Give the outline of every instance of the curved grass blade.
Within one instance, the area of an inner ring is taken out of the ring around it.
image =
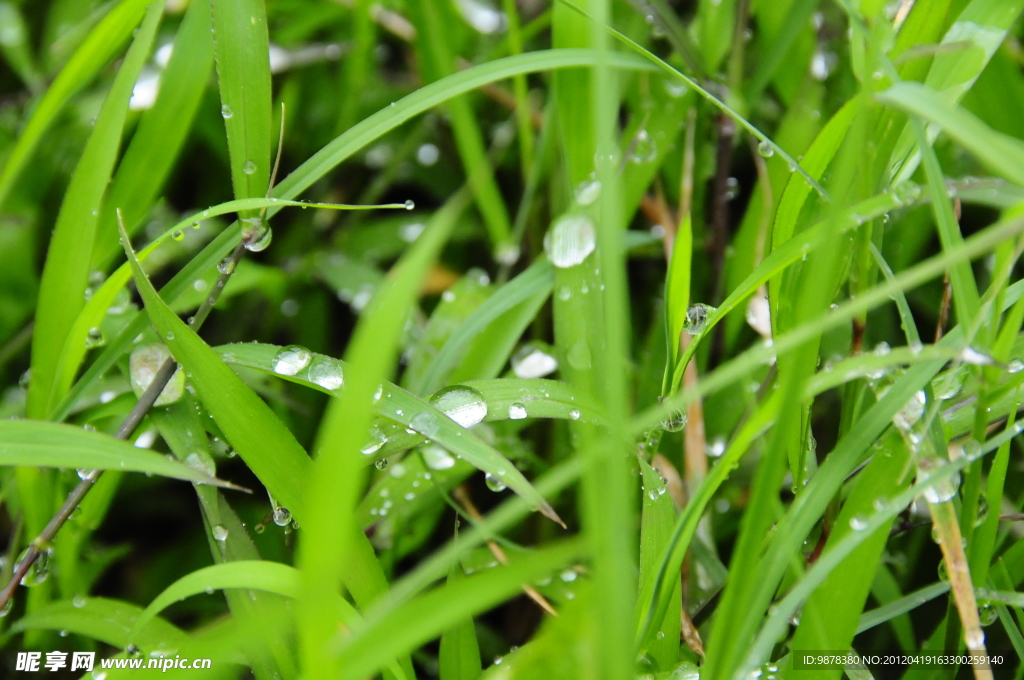
[[[878,608],[866,611],[861,615],[855,632],[858,634],[877,626],[914,609],[950,591],[950,586],[948,582],[937,582],[913,592],[903,597]]]
[[[380,399],[376,401],[374,407],[377,414],[418,432],[421,436],[409,435],[415,443],[422,442],[424,437],[434,441],[479,469],[497,476],[511,489],[553,519],[557,517],[552,508],[515,466],[500,453],[436,406],[395,385],[388,383],[382,386]],[[345,391],[339,387],[329,388],[336,381],[342,381],[346,364],[322,355],[311,355],[308,365],[291,376],[274,370],[281,365],[279,357],[285,349],[277,346],[253,343],[241,343],[222,347],[215,350],[226,363],[253,368],[316,389],[333,396],[341,396]],[[552,387],[563,401],[560,403],[544,400],[542,408],[545,413],[561,409],[569,418],[567,404],[572,404],[575,399],[568,390]],[[511,403],[507,396],[499,401],[496,418],[507,415]],[[528,403],[537,396],[536,391],[524,395],[522,391],[530,389],[520,386],[514,398]],[[331,383],[322,377],[328,369]],[[496,407],[487,402],[488,413]],[[369,463],[374,458],[364,456]]]
[[[122,233],[123,243],[137,287],[143,299],[147,315],[177,361],[182,364],[199,398],[237,452],[276,499],[290,509],[302,523],[306,523],[304,488],[312,467],[309,458],[290,432],[264,402],[244,384],[196,334],[167,307],[142,270],[126,234]]]
[[[71,326],[85,302],[79,292],[86,289],[100,205],[115,163],[134,85],[149,54],[163,11],[164,0],[154,0],[102,106],[64,197],[50,242],[41,280],[35,318],[31,365],[32,370],[26,410],[29,417],[42,418],[48,414],[57,362]]]
[[[175,648],[187,642],[189,635],[161,618],[151,618],[142,622],[143,609],[127,602],[99,597],[83,597],[68,601],[59,601],[27,614],[12,625],[11,632],[23,632],[29,630],[59,630],[84,636],[123,649],[130,643],[129,634],[135,629],[131,637],[137,644],[146,649],[160,649]]]
[[[141,472],[229,488],[239,488],[190,467],[109,436],[70,425],[24,420],[0,420],[0,465],[10,465],[131,471]]]
[[[361,148],[415,116],[459,95],[487,84],[528,73],[594,65],[598,59],[595,51],[583,49],[537,50],[478,65],[424,86],[391,106],[370,116],[335,139],[311,157],[275,187],[271,195],[283,198],[294,198]],[[646,62],[630,55],[609,54],[607,61],[610,67],[629,70],[653,70]]]
[[[39,103],[21,133],[0,174],[0,207],[2,205],[30,160],[33,152],[65,104],[99,72],[117,53],[139,23],[145,13],[149,0],[125,0],[112,9],[89,35],[61,71]]]

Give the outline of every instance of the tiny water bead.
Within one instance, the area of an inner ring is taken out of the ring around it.
[[[990,365],[995,362],[992,357],[977,350],[969,346],[965,346],[961,352],[960,357],[964,363],[974,365]]]
[[[433,412],[425,410],[417,413],[410,419],[410,425],[413,430],[428,437],[434,436],[438,431],[440,425],[437,417]]]
[[[236,266],[236,262],[231,256],[226,257],[218,263],[217,268],[219,273],[225,275],[229,275],[234,272]]]
[[[849,523],[850,527],[855,531],[861,531],[865,530],[868,526],[868,520],[864,516],[860,515],[855,515],[854,517],[850,518]]]
[[[256,163],[250,159],[246,161],[242,168],[243,174],[250,175],[254,174],[257,168]]]
[[[544,239],[544,249],[549,259],[556,267],[563,268],[573,267],[582,263],[596,248],[596,238],[593,223],[587,216],[576,214],[561,217],[549,230]]]
[[[522,404],[518,403],[514,403],[509,406],[508,413],[509,419],[516,420],[525,419],[528,415],[526,407]]]
[[[317,356],[310,365],[307,374],[309,381],[319,386],[329,390],[335,390],[342,387],[344,380],[342,367],[341,363],[331,357]]]
[[[184,232],[181,230],[176,230],[171,233],[171,238],[175,241],[182,241],[184,237]]]
[[[274,372],[280,375],[294,376],[301,370],[307,367],[310,363],[313,354],[306,348],[299,346],[290,346],[283,349],[275,356],[273,368]]]
[[[230,119],[233,115],[233,111],[230,106],[224,104],[221,108],[221,115],[225,120]]]
[[[530,342],[521,347],[511,358],[512,371],[517,378],[526,379],[540,378],[549,375],[558,369],[558,362],[550,348],[545,344],[538,342]]]
[[[505,483],[497,476],[489,472],[485,473],[485,481],[486,485],[491,491],[496,492],[504,491],[507,487]]]
[[[101,329],[97,327],[93,327],[88,330],[85,341],[85,345],[86,349],[93,349],[103,347],[106,343],[106,339]]]
[[[758,151],[761,156],[765,158],[769,158],[773,157],[775,152],[774,148],[770,142],[766,141],[761,141],[758,145]]]
[[[718,436],[706,443],[706,452],[709,457],[714,458],[720,458],[724,453],[727,446],[725,438],[722,436]]]
[[[374,466],[377,470],[383,470],[387,468],[389,463],[386,458],[382,458],[375,461]]]
[[[483,421],[489,410],[482,394],[474,388],[458,385],[453,385],[440,390],[430,397],[430,403],[444,412],[449,418],[465,428],[471,427]]]
[[[571,420],[579,420],[579,419],[581,415],[580,411],[577,409],[571,409],[569,412],[569,416]]]
[[[456,463],[455,458],[451,456],[447,450],[440,446],[435,444],[430,444],[421,448],[421,453],[427,467],[433,470],[444,470],[452,468]]]
[[[909,181],[898,183],[893,189],[893,196],[904,206],[915,203],[920,197],[922,193],[921,187],[917,184]]]
[[[922,459],[918,463],[918,471],[917,480],[918,484],[931,483],[922,493],[929,504],[938,504],[952,500],[956,494],[960,483],[960,477],[958,472],[946,473],[946,469],[950,464],[945,459],[935,457]]]
[[[213,537],[216,541],[222,542],[227,540],[229,533],[228,529],[222,525],[217,525],[213,527],[211,532]]]
[[[932,387],[934,395],[938,400],[947,400],[956,397],[960,392],[962,388],[966,373],[962,368],[956,368],[945,372],[936,377],[932,382]]]
[[[161,366],[171,357],[171,353],[165,345],[158,343],[137,346],[132,352],[129,359],[129,374],[131,387],[137,397],[141,397],[153,381]],[[170,379],[154,403],[155,406],[165,406],[176,402],[182,397],[185,387],[185,376],[180,369],[175,371]]]
[[[893,417],[893,424],[900,430],[908,433],[924,414],[926,402],[926,396],[924,391],[917,391]]]
[[[404,207],[407,211],[411,211],[415,209],[415,205],[414,201],[410,200],[406,200],[404,203]]]
[[[588,206],[594,203],[600,195],[602,186],[600,181],[592,177],[579,183],[574,192],[576,202],[581,206]]]
[[[697,303],[689,307],[686,313],[684,324],[684,329],[691,335],[696,335],[704,331],[707,326],[709,318],[717,311],[715,307],[701,303]]]
[[[651,162],[657,159],[658,155],[658,150],[655,141],[646,129],[641,128],[636,134],[632,143],[628,159],[632,164],[642,164]]]
[[[22,578],[20,582],[22,586],[29,587],[35,587],[45,582],[48,578],[50,574],[50,562],[53,551],[52,547],[40,550],[36,559]],[[27,557],[30,548],[25,548],[19,556],[15,564],[15,570],[16,572]]]

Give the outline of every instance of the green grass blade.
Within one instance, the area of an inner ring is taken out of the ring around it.
[[[147,278],[140,265],[126,235],[121,233],[135,282],[144,302],[147,315],[175,358],[182,364],[197,395],[240,456],[275,498],[289,509],[304,524],[307,520],[304,489],[312,467],[306,453],[269,407],[245,385],[195,333],[169,309]]]
[[[213,65],[213,49],[209,3],[200,2],[190,5],[176,36],[170,61],[160,75],[159,90],[154,106],[143,114],[132,140],[119,164],[102,209],[98,228],[93,263],[100,266],[121,253],[117,238],[117,223],[116,210],[121,210],[129,234],[134,234],[171,172],[184,144],[195,117]]]
[[[100,205],[112,173],[133,87],[148,56],[162,15],[163,2],[158,0],[152,4],[105,100],[65,195],[50,242],[41,282],[36,314],[31,367],[32,374],[26,411],[30,417],[43,418],[49,412],[57,361],[72,324],[84,304],[84,298],[76,292],[85,290],[89,272]]]
[[[472,617],[465,619],[443,633],[441,637],[438,661],[440,680],[474,680],[481,675],[481,663],[480,652]],[[461,565],[453,563],[448,580],[449,588],[465,579]]]
[[[669,547],[672,538],[675,511],[674,503],[657,471],[645,462],[641,462],[641,473],[643,478],[640,547],[640,592],[653,592],[663,556]],[[669,596],[669,603],[662,620],[655,625],[655,636],[647,652],[657,663],[659,668],[670,668],[675,664],[679,651],[681,590],[678,583]]]
[[[855,632],[858,634],[877,626],[914,609],[948,592],[951,586],[946,582],[939,582],[924,587],[901,598],[878,608],[866,611],[861,615]]]
[[[196,482],[228,487],[234,486],[211,477],[199,471],[150,451],[137,448],[128,443],[103,434],[68,425],[20,420],[1,420],[0,425],[0,466],[29,465],[40,467],[48,467],[136,471]]]
[[[690,302],[692,246],[693,239],[691,215],[685,215],[674,242],[668,268],[665,296],[669,345],[669,352],[672,359],[674,372],[677,363],[682,335],[685,325]],[[673,388],[680,383],[674,381]]]
[[[43,629],[48,630],[60,630],[84,636],[118,648],[125,648],[130,643],[129,634],[133,627],[139,626],[133,637],[135,643],[146,649],[174,647],[186,643],[188,635],[178,628],[160,618],[151,618],[142,625],[137,624],[144,610],[128,602],[98,597],[89,597],[82,600],[54,602],[21,618],[11,626],[12,632]]]
[[[231,162],[231,176],[236,198],[256,198],[266,196],[271,170],[272,119],[269,44],[265,6],[263,0],[212,0],[211,4],[214,45],[222,108]]]
[[[34,151],[62,109],[73,96],[94,78],[97,74],[118,52],[142,19],[148,5],[148,0],[126,0],[117,5],[93,30],[64,67],[42,98],[22,132],[0,175],[0,207],[4,202],[28,164]]]

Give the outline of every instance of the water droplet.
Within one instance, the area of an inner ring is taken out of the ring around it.
[[[951,500],[956,494],[961,479],[958,472],[940,479],[940,475],[949,462],[941,458],[925,458],[919,461],[917,480],[919,484],[934,482],[922,492],[927,501],[932,504],[942,503]]]
[[[1014,359],[1008,363],[1007,368],[1008,373],[1017,373],[1024,370],[1024,362],[1018,359]]]
[[[983,603],[979,603],[979,621],[982,626],[988,626],[993,624],[998,618],[998,613],[995,607],[990,602],[985,602]]]
[[[993,363],[993,358],[968,346],[962,350],[960,357],[964,363],[975,365],[989,365]]]
[[[636,134],[632,143],[628,159],[631,163],[638,164],[642,164],[651,162],[657,159],[658,153],[657,145],[646,129],[640,129]]]
[[[221,106],[221,114],[224,119],[230,119],[233,115],[233,111],[230,106],[226,105],[226,104]]]
[[[519,349],[511,358],[511,363],[513,372],[517,378],[526,379],[541,378],[554,372],[558,367],[558,360],[545,344],[537,342],[530,342]]]
[[[86,349],[92,349],[104,346],[106,343],[105,337],[101,329],[97,327],[93,327],[88,330],[85,341],[85,345]]]
[[[920,186],[913,182],[905,181],[894,187],[893,192],[896,199],[903,205],[908,205],[914,203],[920,198],[922,191]]]
[[[435,435],[439,428],[439,423],[437,418],[433,412],[429,411],[421,411],[413,416],[410,422],[411,428],[427,437]]]
[[[435,444],[430,444],[421,448],[421,452],[424,460],[427,467],[433,470],[444,470],[453,467],[456,463],[455,458],[450,455],[447,450],[440,446]]]
[[[596,239],[593,224],[589,218],[583,215],[567,215],[560,218],[549,230],[544,239],[544,249],[549,259],[556,267],[567,268],[581,264],[596,248]]]
[[[386,469],[389,464],[387,458],[382,458],[375,461],[374,465],[377,470],[382,470]]]
[[[704,331],[707,325],[709,318],[717,311],[716,308],[705,304],[698,303],[690,306],[686,313],[684,324],[684,329],[691,335],[696,335]]]
[[[242,169],[243,173],[247,175],[251,175],[254,174],[257,168],[255,162],[250,159],[245,162]]]
[[[684,410],[680,409],[671,409],[669,415],[661,423],[661,428],[669,432],[678,432],[684,429],[688,421],[688,417]]]
[[[570,349],[566,357],[570,366],[578,370],[585,370],[591,367],[591,353],[588,345],[585,339],[579,338]]]
[[[363,454],[370,455],[379,450],[387,442],[387,438],[378,427],[374,426],[370,428],[369,435],[369,441],[360,449]]]
[[[979,628],[975,629],[966,629],[964,633],[964,639],[968,648],[974,650],[979,649],[983,646],[985,638],[984,632]]]
[[[280,375],[294,376],[301,370],[310,364],[312,356],[311,352],[304,347],[292,345],[283,349],[275,356],[273,368],[274,372]]]
[[[54,549],[51,547],[40,550],[36,559],[22,578],[20,582],[22,586],[29,587],[35,587],[45,582],[48,578],[50,574],[50,560]],[[29,548],[25,548],[19,556],[15,565],[15,571],[17,571],[20,565],[27,555]]]
[[[917,391],[893,417],[893,422],[896,427],[904,432],[909,432],[920,419],[925,412],[926,396],[924,391]]]
[[[494,492],[499,492],[503,491],[507,488],[506,485],[499,477],[489,472],[485,474],[485,482],[487,487]]]
[[[868,526],[868,520],[864,517],[860,515],[856,515],[850,519],[849,522],[850,527],[855,531],[861,531],[865,530]]]
[[[166,345],[155,343],[137,346],[132,352],[129,361],[129,370],[130,382],[133,392],[140,398],[153,381],[161,366],[172,356]],[[182,397],[185,387],[185,376],[181,370],[176,370],[154,403],[155,406],[165,406],[176,402]]]
[[[954,398],[961,391],[966,372],[963,368],[958,367],[945,372],[936,377],[932,382],[932,387],[936,398],[940,400],[946,400]]]
[[[309,381],[319,386],[329,390],[335,390],[339,388],[343,385],[343,371],[341,363],[332,358],[318,355],[312,362],[309,367],[307,374]]]
[[[430,397],[430,402],[439,409],[445,412],[448,417],[463,427],[467,428],[482,422],[487,415],[488,409],[482,394],[473,388],[459,385],[454,385],[442,389]]]
[[[184,237],[184,232],[181,230],[176,230],[171,233],[171,238],[176,241],[182,241]]]
[[[560,575],[560,579],[564,582],[572,582],[576,580],[578,576],[578,574],[574,569],[570,568],[563,571]]]
[[[425,229],[425,224],[418,222],[402,225],[399,229],[399,235],[402,240],[408,243],[414,242]]]
[[[716,436],[714,439],[707,443],[706,448],[706,452],[709,457],[716,458],[720,458],[724,453],[727,447],[726,439],[722,436]]]
[[[221,542],[226,541],[229,534],[228,529],[222,525],[217,525],[212,528],[212,535],[215,540]]]
[[[285,527],[292,521],[292,515],[289,509],[282,506],[274,507],[273,514],[273,522],[278,526]]]
[[[415,207],[415,205],[414,201],[410,200],[406,200],[404,203],[404,208],[408,211],[412,211]]]
[[[569,412],[569,416],[571,420],[579,420],[580,416],[581,415],[579,410],[577,409],[571,409]]]
[[[87,599],[84,595],[80,594],[76,594],[72,599],[73,607],[78,608],[84,608],[87,603]]]
[[[525,419],[528,415],[526,407],[522,404],[518,403],[512,403],[508,409],[508,415],[509,419],[516,420]]]
[[[243,243],[246,249],[252,252],[260,252],[266,249],[270,244],[272,240],[272,231],[262,218],[258,217],[241,219],[242,225],[241,234]]]
[[[961,448],[963,454],[968,460],[973,462],[981,457],[982,453],[981,445],[976,439],[970,439],[962,443]]]
[[[218,271],[222,274],[227,275],[231,274],[235,270],[236,264],[235,260],[230,256],[224,258],[217,266]]]
[[[758,151],[761,156],[765,158],[770,158],[775,154],[774,148],[770,142],[766,141],[761,141],[758,146]]]
[[[592,178],[583,181],[578,184],[575,190],[574,194],[576,202],[581,206],[588,206],[594,203],[598,199],[601,189],[601,181]]]
[[[438,147],[431,143],[426,143],[419,147],[416,154],[417,160],[421,165],[428,167],[433,166],[439,159],[440,153]]]

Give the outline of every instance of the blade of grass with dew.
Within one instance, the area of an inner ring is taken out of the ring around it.
[[[475,120],[473,111],[467,96],[458,96],[450,99],[446,104],[464,171],[489,234],[494,250],[505,245],[511,233],[511,225],[505,204],[488,162],[483,138]],[[416,28],[416,50],[423,82],[436,82],[454,72],[455,66],[448,33],[454,29],[451,3],[438,3],[431,0],[412,0],[406,5]]]
[[[642,460],[640,464],[643,481],[642,509],[640,541],[640,592],[653,591],[661,561],[671,540],[674,521],[674,501],[666,492],[666,484],[648,463]],[[677,582],[669,597],[669,604],[662,619],[655,624],[655,637],[647,651],[659,668],[666,669],[674,666],[679,653],[680,619],[682,596],[680,584]]]
[[[440,680],[475,680],[482,672],[479,646],[472,617],[468,617],[447,630],[441,636],[438,660]],[[450,569],[447,586],[453,586],[466,578],[459,563],[454,563]]]
[[[47,90],[23,129],[0,174],[0,207],[4,202],[31,159],[34,151],[67,102],[93,79],[97,74],[119,51],[142,19],[148,5],[148,0],[126,0],[117,5],[92,31]]]
[[[159,90],[152,108],[144,113],[119,165],[102,208],[98,225],[93,260],[94,266],[101,266],[120,253],[117,237],[117,209],[121,209],[129,235],[135,233],[171,172],[188,135],[209,79],[213,64],[210,11],[208,3],[200,2],[190,5],[176,35],[170,60],[160,75]]]
[[[218,486],[234,487],[226,482],[214,478],[194,469],[101,433],[91,432],[75,426],[26,420],[0,420],[0,465],[116,470],[141,472]]]
[[[440,388],[445,376],[456,368],[461,356],[472,348],[474,339],[494,324],[504,315],[532,298],[550,294],[554,280],[554,268],[547,259],[539,259],[524,271],[499,289],[479,307],[453,332],[429,365],[422,379],[409,385],[410,392],[424,394]]]
[[[481,64],[451,75],[429,84],[360,122],[321,149],[274,187],[271,195],[282,198],[294,198],[335,167],[371,142],[415,116],[457,96],[487,84],[509,78],[518,74],[588,66],[594,63],[596,55],[592,50],[576,49],[559,49],[534,51]],[[629,70],[652,70],[648,63],[631,55],[613,55],[607,60],[613,68]]]
[[[372,609],[365,613],[365,626],[353,630],[352,635],[333,643],[338,650],[341,678],[348,680],[363,677],[376,671],[387,658],[404,652],[434,638],[466,616],[485,611],[521,591],[521,586],[564,566],[583,553],[582,540],[570,539],[536,551],[507,566],[488,570],[448,586],[437,588],[411,600],[386,614],[378,615]],[[377,631],[388,631],[386,636]]]
[[[882,557],[892,524],[891,520],[879,528],[845,559],[836,566],[804,603],[797,629],[790,643],[791,649],[845,649],[851,645],[874,578],[874,568]],[[911,485],[913,470],[911,458],[903,439],[896,433],[891,431],[880,440],[882,448],[875,453],[867,467],[859,473],[829,535],[826,549],[852,532],[862,532],[866,516]]]
[[[272,124],[269,43],[265,5],[262,0],[211,0],[214,49],[222,105],[221,112],[225,126],[231,163],[231,176],[236,198],[259,198],[267,194],[271,169]]]
[[[327,648],[334,629],[332,619],[319,609],[319,602],[336,590],[345,570],[345,561],[353,551],[349,535],[357,531],[354,515],[357,490],[361,485],[360,449],[364,446],[373,411],[372,396],[388,375],[396,359],[397,345],[408,310],[412,308],[425,275],[449,237],[456,221],[469,202],[469,192],[464,188],[434,215],[427,227],[389,274],[387,282],[371,300],[361,317],[346,354],[350,367],[343,395],[329,404],[314,446],[317,453],[316,472],[305,495],[313,517],[303,521],[305,532],[299,547],[299,561],[304,577],[299,634],[303,674],[330,673],[340,667]]]
[[[68,334],[56,368],[50,411],[58,411],[58,400],[64,400],[87,352],[86,339],[91,329],[98,327],[118,294],[125,288],[132,275],[130,265],[126,262],[113,272],[92,295],[79,313]],[[234,213],[247,213],[270,207],[314,207],[322,209],[370,209],[370,207],[347,206],[335,204],[315,204],[278,199],[252,198],[229,201],[196,213],[176,223],[153,240],[137,254],[139,261],[144,261],[163,244],[205,220],[222,215]],[[194,292],[185,286],[169,300],[172,305],[178,295]],[[392,204],[378,207],[402,208],[401,205]],[[204,263],[206,258],[201,257],[193,261],[198,264]],[[212,268],[208,263],[204,268],[208,270]]]
[[[940,127],[951,138],[977,156],[988,169],[1018,185],[1024,184],[1024,143],[1020,140],[992,129],[966,109],[951,103],[939,93],[929,87],[911,82],[897,83],[876,95],[878,99]]]
[[[57,361],[72,324],[85,302],[77,292],[86,290],[99,209],[116,160],[133,87],[149,54],[162,15],[163,1],[157,0],[150,5],[142,25],[126,56],[100,111],[64,197],[51,238],[41,279],[35,318],[31,364],[32,374],[25,413],[30,417],[43,419],[49,411]]]
[[[401,432],[408,428],[420,433],[421,437],[413,437],[413,443],[419,443],[425,437],[436,442],[481,470],[501,478],[507,486],[550,516],[554,513],[548,503],[532,486],[513,464],[474,433],[461,425],[449,414],[433,404],[423,400],[395,385],[383,382],[380,399],[375,402],[373,408],[377,414],[402,425]],[[272,345],[241,343],[218,349],[218,355],[227,363],[253,368],[309,386],[336,397],[343,397],[347,388],[333,387],[322,378],[318,379],[316,372],[326,366],[332,369],[331,380],[342,380],[345,373],[352,374],[353,367],[319,355],[311,359],[307,365],[292,376],[283,375],[284,371],[275,371],[282,349]],[[563,396],[561,404],[550,402],[556,412],[564,411],[566,403],[566,390],[559,390]],[[380,451],[371,451],[371,455],[362,454],[361,459],[365,465],[380,456]],[[502,411],[495,408],[494,419],[507,417],[509,405]],[[529,395],[524,396],[520,388],[517,400],[530,404]],[[488,413],[495,407],[485,402]],[[385,430],[384,436],[392,434]]]
[[[197,395],[237,452],[269,491],[304,524],[309,510],[303,502],[305,485],[312,469],[309,458],[293,436],[264,402],[252,392],[188,326],[169,310],[142,270],[126,234],[121,234],[135,282],[144,303],[147,315],[177,361],[182,364]]]
[[[144,612],[142,608],[128,602],[100,597],[89,597],[80,599],[54,602],[21,618],[11,626],[11,632],[15,633],[30,630],[62,630],[89,638],[122,649],[128,646],[130,633]],[[151,618],[143,624],[139,625],[134,637],[136,644],[151,649],[174,647],[187,642],[188,634],[163,619]]]
[[[969,58],[963,51],[935,55],[924,84],[937,92],[950,104],[957,104],[973,84],[1007,34],[1009,28],[1020,13],[1024,3],[1020,0],[972,0],[966,6],[943,37],[941,43],[970,42]],[[895,184],[910,178],[920,162],[918,141],[912,128],[904,128],[891,157],[891,166]],[[938,128],[929,128],[927,135],[928,143],[933,142],[938,133]]]

